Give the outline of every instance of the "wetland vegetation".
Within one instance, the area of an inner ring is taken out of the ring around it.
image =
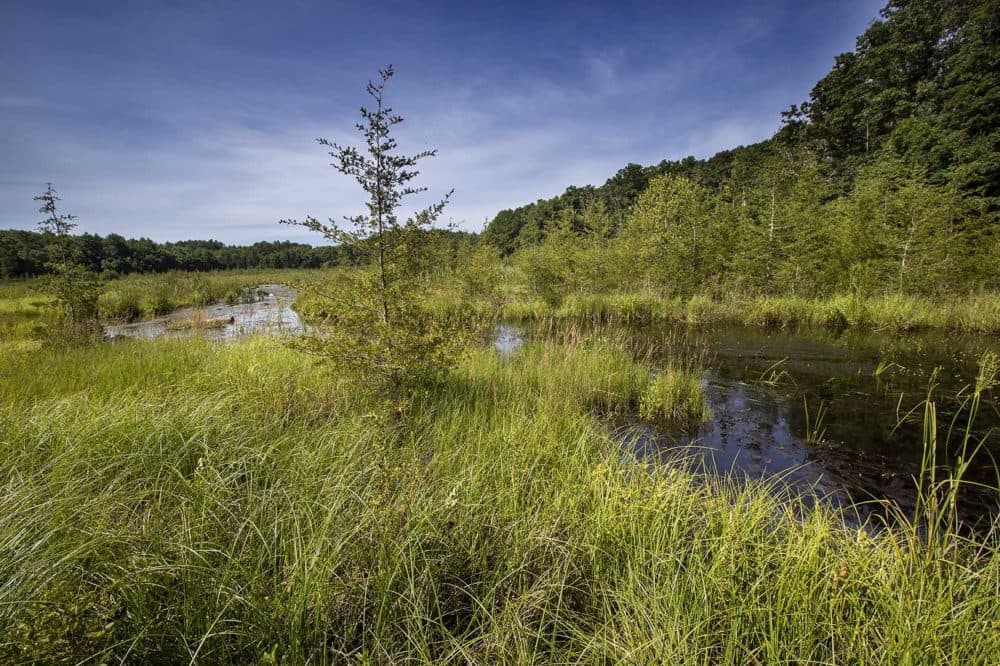
[[[3,493],[0,529],[5,566],[3,651],[12,661],[122,657],[142,661],[319,661],[366,660],[511,661],[770,662],[783,660],[857,662],[977,661],[996,651],[997,585],[1000,567],[995,533],[964,537],[945,516],[933,536],[927,518],[948,512],[947,484],[932,488],[924,514],[894,517],[892,529],[870,530],[847,525],[841,510],[761,477],[743,480],[700,473],[683,465],[651,465],[632,456],[606,425],[612,414],[631,415],[654,384],[626,346],[603,337],[529,342],[507,356],[488,349],[471,353],[445,378],[414,393],[403,411],[386,413],[359,378],[332,370],[288,349],[280,340],[256,337],[220,345],[195,336],[3,355],[0,371]]]
[[[299,329],[239,330],[214,342],[216,330],[190,330],[94,345],[53,345],[30,334],[6,342],[0,360],[0,471],[6,483],[0,529],[7,581],[3,587],[4,653],[13,661],[123,657],[140,661],[429,661],[459,662],[581,661],[766,663],[785,660],[832,662],[978,661],[995,650],[1000,554],[994,531],[996,428],[996,339],[988,335],[738,325],[545,319],[507,324],[496,343],[470,349],[448,372],[419,382],[391,409],[366,378],[292,351],[281,337]],[[210,304],[197,311],[281,313],[293,299],[288,291],[247,304]],[[448,312],[478,311],[476,301],[462,300],[464,276],[437,274],[434,298],[452,294]],[[188,276],[215,285],[220,299],[248,275]],[[336,280],[335,272],[253,277],[283,282]],[[806,419],[824,405],[823,436],[813,439]],[[25,303],[30,285],[7,285],[8,302]],[[956,483],[957,466],[982,441],[984,446]],[[932,480],[926,451],[938,454]]]
[[[772,139],[709,158],[625,168],[606,183],[496,214],[480,236],[432,229],[450,194],[407,218],[396,217],[420,162],[434,151],[399,156],[391,131],[401,120],[382,101],[391,66],[369,85],[360,150],[321,140],[337,171],[355,178],[370,200],[348,228],[304,218],[330,245],[173,243],[76,236],[51,187],[42,195],[42,231],[0,234],[0,397],[0,661],[15,663],[525,663],[846,664],[989,663],[1000,651],[1000,317],[995,105],[996,20],[991,2],[891,4]]]

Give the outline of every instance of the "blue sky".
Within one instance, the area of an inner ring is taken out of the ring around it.
[[[96,1],[0,0],[0,228],[32,228],[39,217],[32,197],[53,180],[66,210],[79,216],[80,231],[167,240],[213,238],[232,243],[285,239],[320,242],[307,231],[276,224],[283,217],[335,217],[360,212],[364,197],[355,184],[334,171],[315,137],[357,143],[353,129],[367,80],[389,62],[397,69],[387,93],[392,106],[407,119],[398,132],[404,153],[437,147],[439,155],[422,163],[420,182],[434,195],[456,189],[445,218],[474,231],[499,210],[558,194],[569,185],[600,184],[629,161],[647,164],[692,154],[699,157],[769,137],[780,125],[780,111],[806,98],[811,87],[874,18],[883,3],[869,0],[642,2],[354,2]]]

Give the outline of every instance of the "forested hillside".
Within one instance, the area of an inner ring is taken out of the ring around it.
[[[854,52],[837,55],[833,69],[813,87],[808,100],[782,113],[783,126],[771,139],[699,160],[692,157],[645,167],[629,163],[600,187],[571,187],[559,196],[496,214],[483,236],[504,255],[512,255],[540,296],[552,299],[567,291],[650,287],[681,294],[714,289],[755,293],[896,292],[934,294],[998,287],[1000,181],[1000,3],[995,0],[892,0],[858,41]]]

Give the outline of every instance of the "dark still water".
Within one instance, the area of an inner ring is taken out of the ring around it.
[[[738,326],[706,327],[671,325],[628,329],[628,334],[641,355],[658,349],[659,359],[701,357],[701,366],[707,369],[704,380],[713,414],[709,421],[688,427],[664,427],[631,417],[618,424],[618,433],[645,460],[688,458],[710,470],[746,477],[781,478],[783,483],[824,497],[838,505],[888,499],[912,515],[924,446],[924,402],[933,377],[938,426],[937,460],[943,467],[958,458],[969,412],[961,407],[977,377],[979,361],[985,353],[1000,353],[1000,340],[993,337],[930,331],[901,334],[850,330],[840,333],[819,329],[777,330]],[[996,461],[1000,461],[1000,393],[995,387],[984,392],[978,413],[971,423],[970,449],[983,440],[986,444],[973,460],[966,479],[995,488],[998,484]],[[1000,496],[992,489],[970,488],[961,495],[960,512],[966,521],[979,522],[997,515]]]
[[[916,502],[916,481],[924,451],[924,402],[931,380],[938,422],[938,463],[949,464],[960,454],[969,413],[967,399],[984,353],[1000,351],[996,338],[929,332],[895,335],[876,332],[848,331],[840,334],[823,330],[773,331],[747,327],[637,329],[635,337],[673,349],[706,353],[706,386],[713,413],[712,419],[696,427],[671,429],[635,423],[640,456],[690,454],[713,469],[753,477],[780,477],[796,487],[811,488],[837,502],[889,499],[909,514]],[[1000,406],[996,390],[987,390],[970,428],[969,448],[984,440],[984,448],[974,459],[966,478],[995,488],[998,484],[995,460],[1000,460]],[[962,495],[962,515],[972,521],[995,515],[999,506],[996,490],[972,488]]]

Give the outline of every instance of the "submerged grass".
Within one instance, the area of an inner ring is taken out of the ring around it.
[[[198,338],[0,355],[0,662],[276,663],[528,663],[984,663],[1000,652],[1000,550],[994,536],[927,542],[916,527],[870,533],[847,528],[838,512],[761,483],[745,486],[675,470],[653,470],[624,456],[593,410],[621,410],[670,385],[650,390],[650,373],[612,340],[574,344],[532,343],[510,356],[475,352],[449,378],[417,395],[403,416],[386,416],[357,378],[341,376],[266,339],[215,346]]]
[[[165,323],[166,330],[171,331],[200,330],[208,330],[223,329],[233,321],[229,318],[209,318],[204,316],[199,313],[194,316],[186,318],[170,320]]]

